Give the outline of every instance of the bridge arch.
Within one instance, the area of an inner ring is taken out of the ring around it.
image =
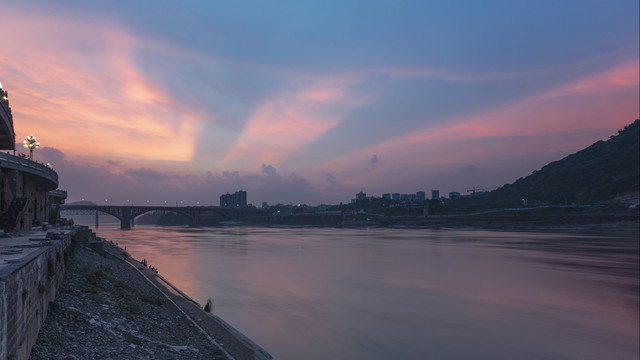
[[[153,211],[163,211],[176,213],[186,217],[189,221],[189,227],[199,227],[201,224],[201,215],[205,213],[212,212],[223,217],[245,217],[258,212],[255,208],[242,208],[236,209],[222,208],[214,206],[198,206],[194,207],[190,206],[182,207],[158,206],[134,206],[102,205],[87,205],[65,204],[60,206],[60,211],[69,210],[74,210],[97,211],[116,217],[121,223],[121,229],[128,230],[132,227],[134,218],[140,215]]]
[[[134,220],[139,216],[155,211],[170,212],[183,216],[187,219],[189,223],[189,227],[197,227],[199,224],[199,213],[190,212],[179,208],[168,208],[160,210],[156,209],[140,208],[141,209],[136,209],[131,212],[129,222],[130,220],[130,227],[134,227]],[[121,229],[125,229],[122,226],[123,221],[127,221],[122,219],[121,220]]]
[[[59,210],[77,210],[98,211],[112,216],[120,220],[122,230],[129,230],[133,225],[133,221],[136,217],[149,212],[156,211],[163,211],[176,213],[186,217],[188,219],[190,227],[199,227],[200,223],[200,209],[196,207],[171,207],[149,206],[115,206],[83,205],[62,205]]]

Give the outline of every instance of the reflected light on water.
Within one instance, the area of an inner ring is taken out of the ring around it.
[[[137,226],[131,232],[101,226],[98,235],[117,242],[137,258],[145,258],[170,281],[202,304],[211,296],[214,300],[214,312],[262,346],[278,359],[429,359],[540,359],[638,359],[638,238],[512,232],[406,229],[262,228],[236,227],[189,229]]]

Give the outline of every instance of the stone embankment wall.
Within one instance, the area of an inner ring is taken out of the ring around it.
[[[45,245],[0,270],[0,359],[28,359],[31,349],[37,338],[40,329],[45,320],[50,303],[55,299],[59,287],[63,281],[66,268],[72,258],[72,245],[81,240],[87,240],[93,233],[87,228],[62,233],[55,239],[44,240],[38,245]]]

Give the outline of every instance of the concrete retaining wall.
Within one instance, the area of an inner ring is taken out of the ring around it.
[[[42,247],[0,270],[0,359],[28,359],[31,349],[37,338],[40,329],[45,320],[49,305],[55,298],[59,287],[63,282],[66,266],[71,260],[71,244],[79,236],[78,231],[68,232],[60,239],[50,240],[50,244]]]

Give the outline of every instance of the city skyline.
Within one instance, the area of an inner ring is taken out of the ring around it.
[[[69,203],[83,199],[117,203],[153,201],[217,204],[222,193],[246,190],[250,202],[328,204],[347,202],[360,190],[375,194],[438,190],[443,194],[504,185],[611,135],[639,117],[638,1],[537,3],[492,1],[431,4],[410,1],[394,6],[381,2],[342,2],[214,3],[180,2],[160,6],[155,2],[34,2],[3,5],[5,33],[0,60],[0,82],[9,95],[18,145],[32,132],[42,144],[34,153],[34,160],[51,164],[60,176],[60,188],[69,190]]]

